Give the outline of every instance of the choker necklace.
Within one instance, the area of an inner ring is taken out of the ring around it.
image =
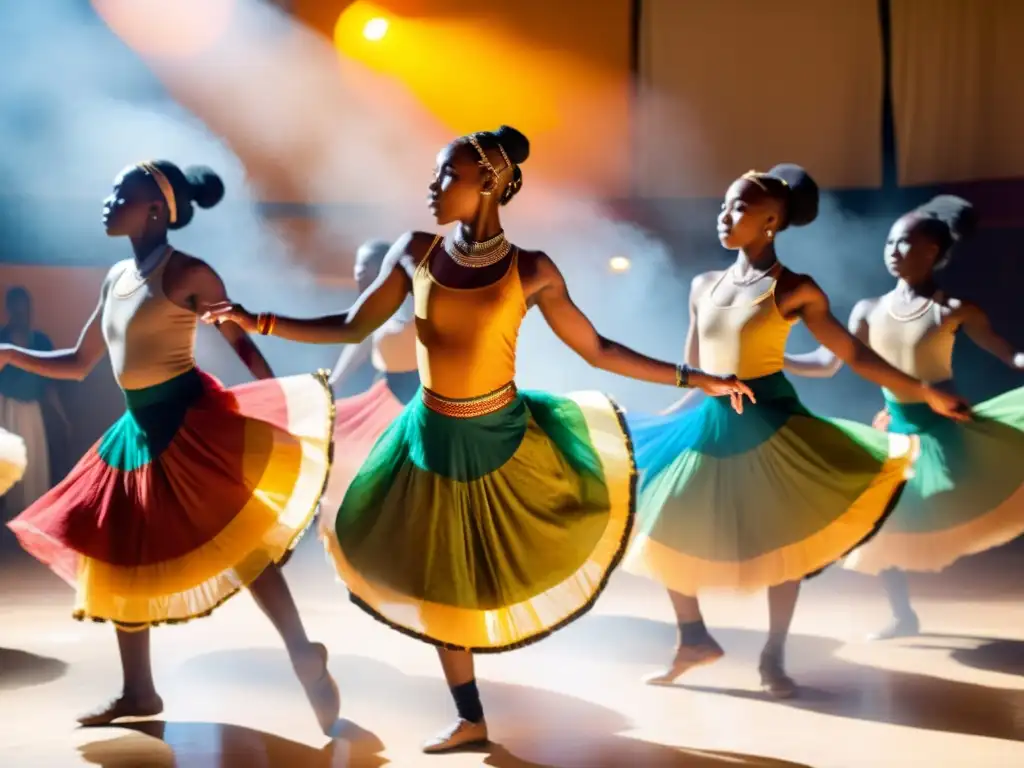
[[[491,266],[503,260],[511,250],[512,245],[505,237],[504,232],[500,232],[495,236],[485,241],[479,242],[469,242],[462,236],[460,231],[456,228],[444,239],[444,249],[451,259],[460,266],[470,268],[481,268]]]
[[[737,279],[735,273],[735,266],[730,270],[733,274],[729,275],[734,285],[741,287],[749,286],[754,284],[770,274],[780,264],[776,259],[767,269],[755,272],[752,277]]]

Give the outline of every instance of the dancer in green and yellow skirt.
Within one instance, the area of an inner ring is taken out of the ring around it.
[[[817,216],[818,188],[809,175],[798,166],[782,165],[767,173],[748,172],[729,186],[717,226],[722,246],[739,254],[729,269],[695,277],[690,296],[691,319],[687,343],[687,363],[721,375],[736,374],[751,386],[755,402],[737,415],[713,400],[662,416],[630,418],[641,484],[636,537],[624,562],[624,569],[656,579],[668,588],[679,626],[679,646],[670,667],[648,682],[669,684],[692,667],[717,660],[723,652],[704,626],[697,595],[706,588],[768,589],[771,631],[759,665],[763,689],[778,698],[792,696],[797,687],[784,671],[784,645],[802,579],[828,567],[872,534],[885,516],[909,475],[914,441],[853,423],[820,419],[803,406],[783,373],[785,343],[794,324],[801,319],[822,343],[861,374],[892,389],[921,398],[939,413],[963,418],[961,400],[932,389],[889,366],[833,318],[826,295],[810,277],[788,271],[776,256],[775,235],[789,226],[807,225]]]
[[[505,651],[532,643],[578,618],[593,605],[622,554],[631,532],[634,512],[634,464],[629,438],[614,402],[597,392],[560,396],[518,390],[514,382],[519,328],[529,307],[537,306],[556,335],[595,367],[660,384],[698,387],[713,395],[731,395],[737,405],[748,390],[733,375],[714,377],[648,358],[600,336],[570,298],[560,271],[546,254],[518,249],[505,238],[497,211],[519,191],[529,143],[520,132],[507,128],[460,137],[439,153],[429,204],[438,224],[456,224],[446,238],[414,231],[393,245],[375,283],[348,312],[336,316],[304,320],[251,314],[235,304],[213,309],[208,321],[232,320],[251,330],[309,343],[359,343],[397,311],[410,291],[414,297],[417,353],[422,391],[378,440],[363,467],[350,484],[338,513],[329,551],[356,604],[400,632],[436,645],[459,714],[456,723],[424,746],[431,753],[486,741],[487,729],[475,681],[473,653]]]
[[[227,389],[195,367],[194,346],[199,311],[225,298],[224,284],[211,266],[168,245],[168,230],[184,227],[193,219],[195,204],[206,209],[219,202],[225,190],[218,176],[205,167],[183,170],[164,160],[131,166],[118,177],[104,205],[104,222],[108,236],[129,238],[135,257],[114,264],[102,285],[98,304],[75,348],[44,352],[0,344],[0,363],[55,379],[82,380],[107,353],[116,379],[124,394],[126,410],[61,482],[9,523],[23,547],[76,589],[75,619],[110,622],[115,625],[123,674],[121,696],[78,720],[84,725],[104,725],[120,718],[154,716],[164,708],[152,677],[149,628],[206,616],[246,586],[282,637],[295,670],[325,732],[331,732],[339,714],[339,693],[327,670],[327,648],[309,640],[279,566],[310,523],[328,475],[333,400],[324,376],[307,375],[276,379],[250,338],[232,323],[221,326],[221,332],[258,381]]]
[[[846,568],[881,575],[892,609],[892,622],[871,638],[884,639],[918,634],[920,622],[911,604],[905,571],[940,571],[958,559],[1009,542],[1024,532],[1024,391],[1022,387],[975,406],[973,420],[960,425],[938,417],[914,394],[883,389],[885,408],[876,418],[875,425],[893,433],[915,435],[920,442],[920,455],[906,489],[880,533],[846,559]],[[1024,355],[993,331],[985,313],[974,305],[951,296],[936,286],[936,273],[949,261],[955,246],[972,233],[976,222],[972,205],[958,197],[941,196],[894,222],[884,250],[885,266],[898,283],[887,295],[858,302],[850,317],[850,329],[891,364],[912,375],[946,389],[952,388],[955,333],[962,328],[977,344],[1017,370],[1024,370]],[[787,358],[787,370],[806,376],[831,376],[842,363],[826,349]]]

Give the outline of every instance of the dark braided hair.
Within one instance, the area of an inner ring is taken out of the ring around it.
[[[520,165],[528,159],[530,152],[530,144],[528,138],[515,128],[503,125],[494,131],[488,131],[472,134],[483,150],[491,150],[500,152],[499,147],[504,151],[513,166],[513,172],[512,179],[502,193],[499,204],[506,205],[522,189],[523,177]],[[497,167],[498,173],[505,169]]]

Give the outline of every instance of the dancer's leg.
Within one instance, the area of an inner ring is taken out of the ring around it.
[[[645,679],[647,683],[657,685],[670,684],[683,674],[693,668],[711,663],[719,659],[723,654],[722,649],[707,631],[701,613],[698,598],[669,590],[668,594],[676,616],[678,635],[677,649],[671,665],[666,669]]]
[[[95,711],[82,716],[78,720],[80,724],[87,726],[105,725],[117,719],[125,717],[150,717],[163,712],[163,702],[156,691],[152,674],[150,652],[150,629],[132,632],[116,629],[123,679],[122,693],[118,698]]]
[[[784,662],[785,646],[800,590],[801,581],[795,580],[768,588],[769,622],[769,636],[761,655],[759,668],[763,689],[778,698],[789,698],[796,693],[796,683],[785,673]]]
[[[475,665],[472,653],[466,651],[438,648],[438,654],[445,677],[451,691],[458,715],[457,721],[450,727],[424,744],[423,752],[436,753],[486,743],[488,739],[487,728],[475,676]]]
[[[340,710],[340,695],[336,684],[327,668],[327,648],[319,643],[310,643],[290,590],[279,567],[271,564],[250,585],[250,591],[256,603],[270,620],[282,638],[288,651],[292,664],[314,710],[322,730],[329,735],[337,722]]]
[[[888,598],[892,613],[892,618],[889,624],[882,630],[870,636],[871,640],[883,640],[917,635],[920,630],[919,619],[911,604],[908,579],[904,571],[893,568],[882,572],[880,576],[883,588]]]

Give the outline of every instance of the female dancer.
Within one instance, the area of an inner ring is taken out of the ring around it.
[[[615,405],[596,392],[565,397],[517,390],[514,381],[518,331],[528,309],[535,304],[558,337],[595,367],[655,383],[698,387],[713,395],[730,394],[737,402],[749,390],[733,376],[717,377],[648,358],[601,336],[571,300],[561,273],[545,253],[520,250],[505,239],[498,212],[523,186],[520,165],[528,158],[529,142],[518,130],[507,128],[461,137],[441,151],[429,193],[430,208],[439,224],[456,223],[446,238],[415,232],[404,235],[389,251],[377,280],[349,311],[335,316],[303,320],[250,313],[235,303],[212,309],[207,321],[232,320],[247,329],[310,343],[360,342],[383,324],[412,292],[415,301],[417,354],[423,390],[383,434],[345,495],[328,548],[357,605],[397,630],[436,645],[459,714],[456,723],[424,746],[431,753],[487,741],[487,729],[475,680],[473,652],[500,652],[529,644],[572,622],[592,606],[624,549],[632,528],[634,472],[630,442]]]
[[[195,367],[194,340],[198,312],[226,297],[222,280],[210,266],[167,245],[167,230],[185,227],[194,215],[193,203],[208,209],[224,194],[221,180],[207,168],[183,171],[167,160],[133,166],[120,174],[103,208],[107,235],[129,237],[135,257],[115,264],[104,281],[98,305],[74,349],[41,352],[0,345],[0,362],[47,377],[82,381],[108,349],[115,377],[124,392],[127,410],[62,482],[9,523],[24,548],[77,588],[74,617],[115,623],[125,683],[120,698],[79,720],[84,725],[102,725],[124,716],[155,716],[164,708],[151,673],[149,627],[206,615],[246,585],[284,640],[292,662],[325,732],[334,725],[340,704],[337,689],[327,671],[325,646],[309,642],[283,576],[277,567],[310,522],[327,476],[332,398],[325,380],[312,375],[273,380],[267,364],[249,338],[233,324],[221,325],[221,332],[259,381],[228,390]]]
[[[920,622],[911,605],[905,571],[940,571],[961,557],[1006,543],[1024,533],[1024,470],[1018,458],[1024,451],[1024,388],[1019,388],[975,407],[975,421],[959,425],[937,417],[914,394],[883,389],[886,407],[874,420],[877,427],[897,433],[917,435],[922,450],[907,488],[879,534],[847,558],[846,568],[881,575],[893,613],[892,623],[872,638],[884,639],[917,634]],[[936,288],[935,273],[947,263],[955,245],[973,232],[974,209],[961,198],[942,196],[896,220],[889,233],[884,254],[886,267],[898,284],[883,297],[860,301],[851,312],[849,329],[891,364],[938,387],[951,389],[954,336],[961,327],[977,344],[1017,370],[1024,370],[1024,355],[995,333],[983,311]],[[843,362],[825,348],[803,355],[786,356],[786,369],[803,376],[832,376]]]
[[[701,589],[727,587],[748,590],[768,587],[770,634],[759,663],[763,689],[777,697],[793,696],[795,685],[784,671],[783,651],[801,580],[840,558],[874,531],[906,479],[913,452],[911,439],[896,440],[858,424],[822,420],[805,409],[783,374],[785,343],[794,323],[801,318],[818,340],[865,377],[928,403],[936,412],[960,418],[961,402],[893,369],[851,335],[831,315],[827,297],[811,278],[788,271],[778,260],[773,238],[782,229],[809,224],[817,216],[818,188],[808,174],[796,165],[781,165],[766,173],[749,172],[729,186],[718,222],[719,239],[725,248],[738,251],[737,261],[727,270],[698,275],[691,288],[687,362],[718,374],[733,373],[748,381],[757,401],[740,419],[711,399],[697,408],[630,422],[642,480],[637,534],[623,567],[654,578],[666,586],[678,620],[679,645],[670,668],[648,680],[655,684],[669,684],[692,667],[716,661],[724,653],[704,625],[697,597]]]
[[[342,383],[369,357],[374,368],[382,375],[365,393],[337,401],[334,434],[335,453],[319,519],[321,534],[333,530],[336,514],[349,484],[369,454],[377,439],[414,397],[420,385],[416,359],[415,330],[411,301],[407,300],[399,311],[370,336],[359,343],[345,347],[329,379],[336,394]],[[365,292],[377,278],[391,244],[381,241],[370,241],[359,248],[355,261],[355,277],[360,293]]]

